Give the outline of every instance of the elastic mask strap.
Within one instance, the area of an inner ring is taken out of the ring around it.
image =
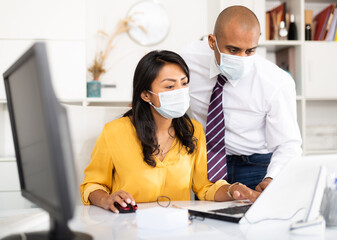
[[[159,95],[149,90],[147,90],[149,93],[159,96]],[[153,102],[148,102],[150,105],[156,109],[158,108],[151,103]]]
[[[149,90],[146,90],[152,94],[159,96],[159,95]]]
[[[151,103],[153,102],[148,102],[149,104],[155,108],[157,108]]]
[[[221,55],[221,53],[218,47],[217,40],[215,36],[214,36],[217,49],[220,55]]]

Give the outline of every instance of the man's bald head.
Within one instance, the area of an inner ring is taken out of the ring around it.
[[[255,30],[260,31],[260,25],[258,20],[255,14],[249,9],[243,6],[232,6],[223,10],[219,15],[216,22],[214,29],[214,35],[218,37],[223,37],[224,31],[225,33],[225,28],[230,24],[234,23],[244,29],[248,31]]]

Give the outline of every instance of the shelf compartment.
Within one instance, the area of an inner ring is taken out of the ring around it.
[[[306,148],[311,151],[313,150],[320,151],[337,151],[337,124],[335,125],[317,125],[307,126],[306,130],[307,136],[307,144]]]
[[[337,154],[337,150],[309,150],[311,151],[306,151],[305,155],[320,155],[325,154],[323,155],[328,154]]]
[[[0,162],[15,162],[16,160],[17,159],[13,156],[14,157],[10,156],[6,157],[7,156],[0,156]]]
[[[305,133],[306,143],[305,148],[306,152],[319,151],[325,151],[329,152],[333,151],[337,151],[337,100],[322,100],[320,101],[306,101],[306,128],[305,126],[306,135]]]

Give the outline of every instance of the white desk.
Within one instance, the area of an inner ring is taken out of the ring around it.
[[[88,233],[98,240],[112,239],[117,240],[121,239],[125,240],[132,239],[168,239],[181,240],[191,239],[196,240],[203,239],[242,239],[249,240],[262,239],[283,240],[287,239],[296,240],[337,239],[337,228],[327,228],[325,232],[324,236],[304,236],[291,234],[288,229],[291,221],[267,221],[252,225],[245,225],[209,219],[202,220],[195,220],[185,229],[177,231],[167,232],[153,232],[150,234],[137,228],[136,221],[136,214],[116,214],[94,206],[82,206],[77,207],[74,219],[70,221],[69,225],[72,230],[84,232]],[[33,209],[11,210],[0,210],[0,238],[12,233],[44,230],[48,229],[49,219],[48,214],[41,210],[41,209]],[[157,206],[156,202],[155,203],[139,204],[139,209]]]

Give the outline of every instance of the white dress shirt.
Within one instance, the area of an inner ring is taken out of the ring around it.
[[[272,158],[267,171],[266,177],[274,178],[280,171],[285,164],[290,160],[299,158],[302,152],[301,146],[302,142],[297,120],[296,103],[296,93],[294,81],[289,74],[271,62],[256,54],[253,67],[250,72],[238,80],[232,80],[228,79],[223,89],[223,102],[225,122],[225,140],[226,150],[228,155],[251,155],[255,153],[262,154],[273,152]],[[207,41],[195,41],[184,49],[181,54],[190,69],[190,107],[189,112],[193,118],[200,122],[205,130],[209,103],[213,88],[217,80],[217,76],[220,72],[216,64],[214,53],[210,48]]]

